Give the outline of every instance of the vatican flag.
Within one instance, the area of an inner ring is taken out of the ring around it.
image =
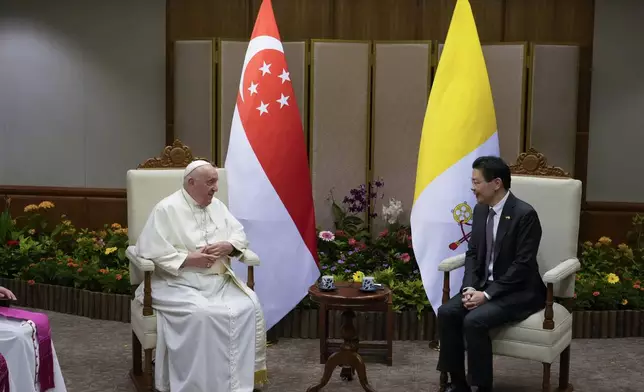
[[[476,200],[471,191],[471,165],[477,157],[485,155],[499,156],[499,145],[493,100],[484,58],[469,0],[458,0],[453,15],[429,97],[420,143],[413,205],[411,215],[412,242],[425,290],[435,313],[441,304],[443,273],[436,268],[443,259],[466,252],[472,222],[472,213]],[[451,296],[456,295],[462,284],[463,268],[451,272],[450,281]]]

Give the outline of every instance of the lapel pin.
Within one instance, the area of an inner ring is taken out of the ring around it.
[[[509,220],[512,218],[509,216],[505,216],[505,219]]]

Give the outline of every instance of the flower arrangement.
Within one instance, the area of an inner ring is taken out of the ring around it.
[[[12,219],[9,210],[11,200],[7,197],[4,210],[0,216],[0,276],[24,280],[31,284],[40,283],[73,287],[93,291],[126,294],[130,292],[129,269],[125,253],[128,242],[127,229],[116,223],[105,226],[103,230],[97,231],[76,228],[66,216],[62,214],[60,223],[54,226],[48,224],[45,214],[56,207],[50,200],[28,205],[23,209],[24,215]]]
[[[611,310],[644,309],[644,263],[643,230],[644,216],[638,214],[633,217],[633,230],[628,234],[630,244],[624,243],[614,245],[612,240],[607,237],[600,237],[597,242],[586,242],[582,244],[580,260],[583,268],[577,273],[575,289],[575,309],[580,310]]]
[[[318,230],[318,250],[321,273],[327,275],[333,275],[336,281],[346,281],[361,282],[365,275],[374,276],[375,280],[388,286],[393,292],[394,310],[399,311],[410,309],[417,311],[419,317],[425,309],[430,307],[422,282],[412,247],[410,226],[399,223],[399,218],[403,210],[402,203],[394,198],[389,199],[389,203],[382,206],[382,215],[374,211],[374,201],[385,198],[383,192],[384,183],[381,179],[372,183],[364,184],[350,190],[340,206],[331,196],[335,228],[331,230]],[[368,216],[371,220],[381,217],[386,228],[373,236],[370,224],[360,216]]]

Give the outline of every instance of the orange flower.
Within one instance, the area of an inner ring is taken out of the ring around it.
[[[35,283],[35,281],[33,280],[28,280],[28,285],[34,285]]]
[[[116,280],[120,280],[122,279],[122,275],[120,274],[118,274],[115,276]]]
[[[79,273],[83,271],[83,268],[78,268],[77,271]]]
[[[99,268],[99,273],[103,274],[107,274],[108,272],[108,270],[106,269],[101,268],[100,270]]]
[[[609,245],[613,242],[612,241],[609,237],[603,236],[598,241],[600,244],[608,246]]]
[[[638,289],[640,289],[640,285],[639,284],[635,284],[634,283],[633,288]]]
[[[31,204],[24,207],[24,212],[28,212],[35,211],[39,209],[38,205],[32,204]]]
[[[46,209],[54,208],[55,207],[54,203],[53,203],[49,201],[44,201],[39,204],[39,208]]]

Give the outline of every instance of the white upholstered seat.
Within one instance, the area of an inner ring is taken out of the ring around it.
[[[577,256],[582,187],[581,181],[570,178],[561,169],[548,167],[542,154],[532,150],[521,155],[517,164],[512,166],[512,176],[511,191],[519,198],[532,205],[538,213],[543,233],[537,257],[541,274],[548,287],[548,298],[545,309],[532,315],[524,321],[504,326],[490,332],[494,354],[542,362],[545,373],[543,391],[550,391],[549,379],[550,365],[561,355],[559,391],[573,390],[568,382],[570,353],[570,345],[572,338],[572,313],[561,304],[551,302],[553,297],[568,299],[574,296],[575,272],[581,267]],[[439,266],[440,271],[448,272],[464,265],[464,254],[445,259]]]

